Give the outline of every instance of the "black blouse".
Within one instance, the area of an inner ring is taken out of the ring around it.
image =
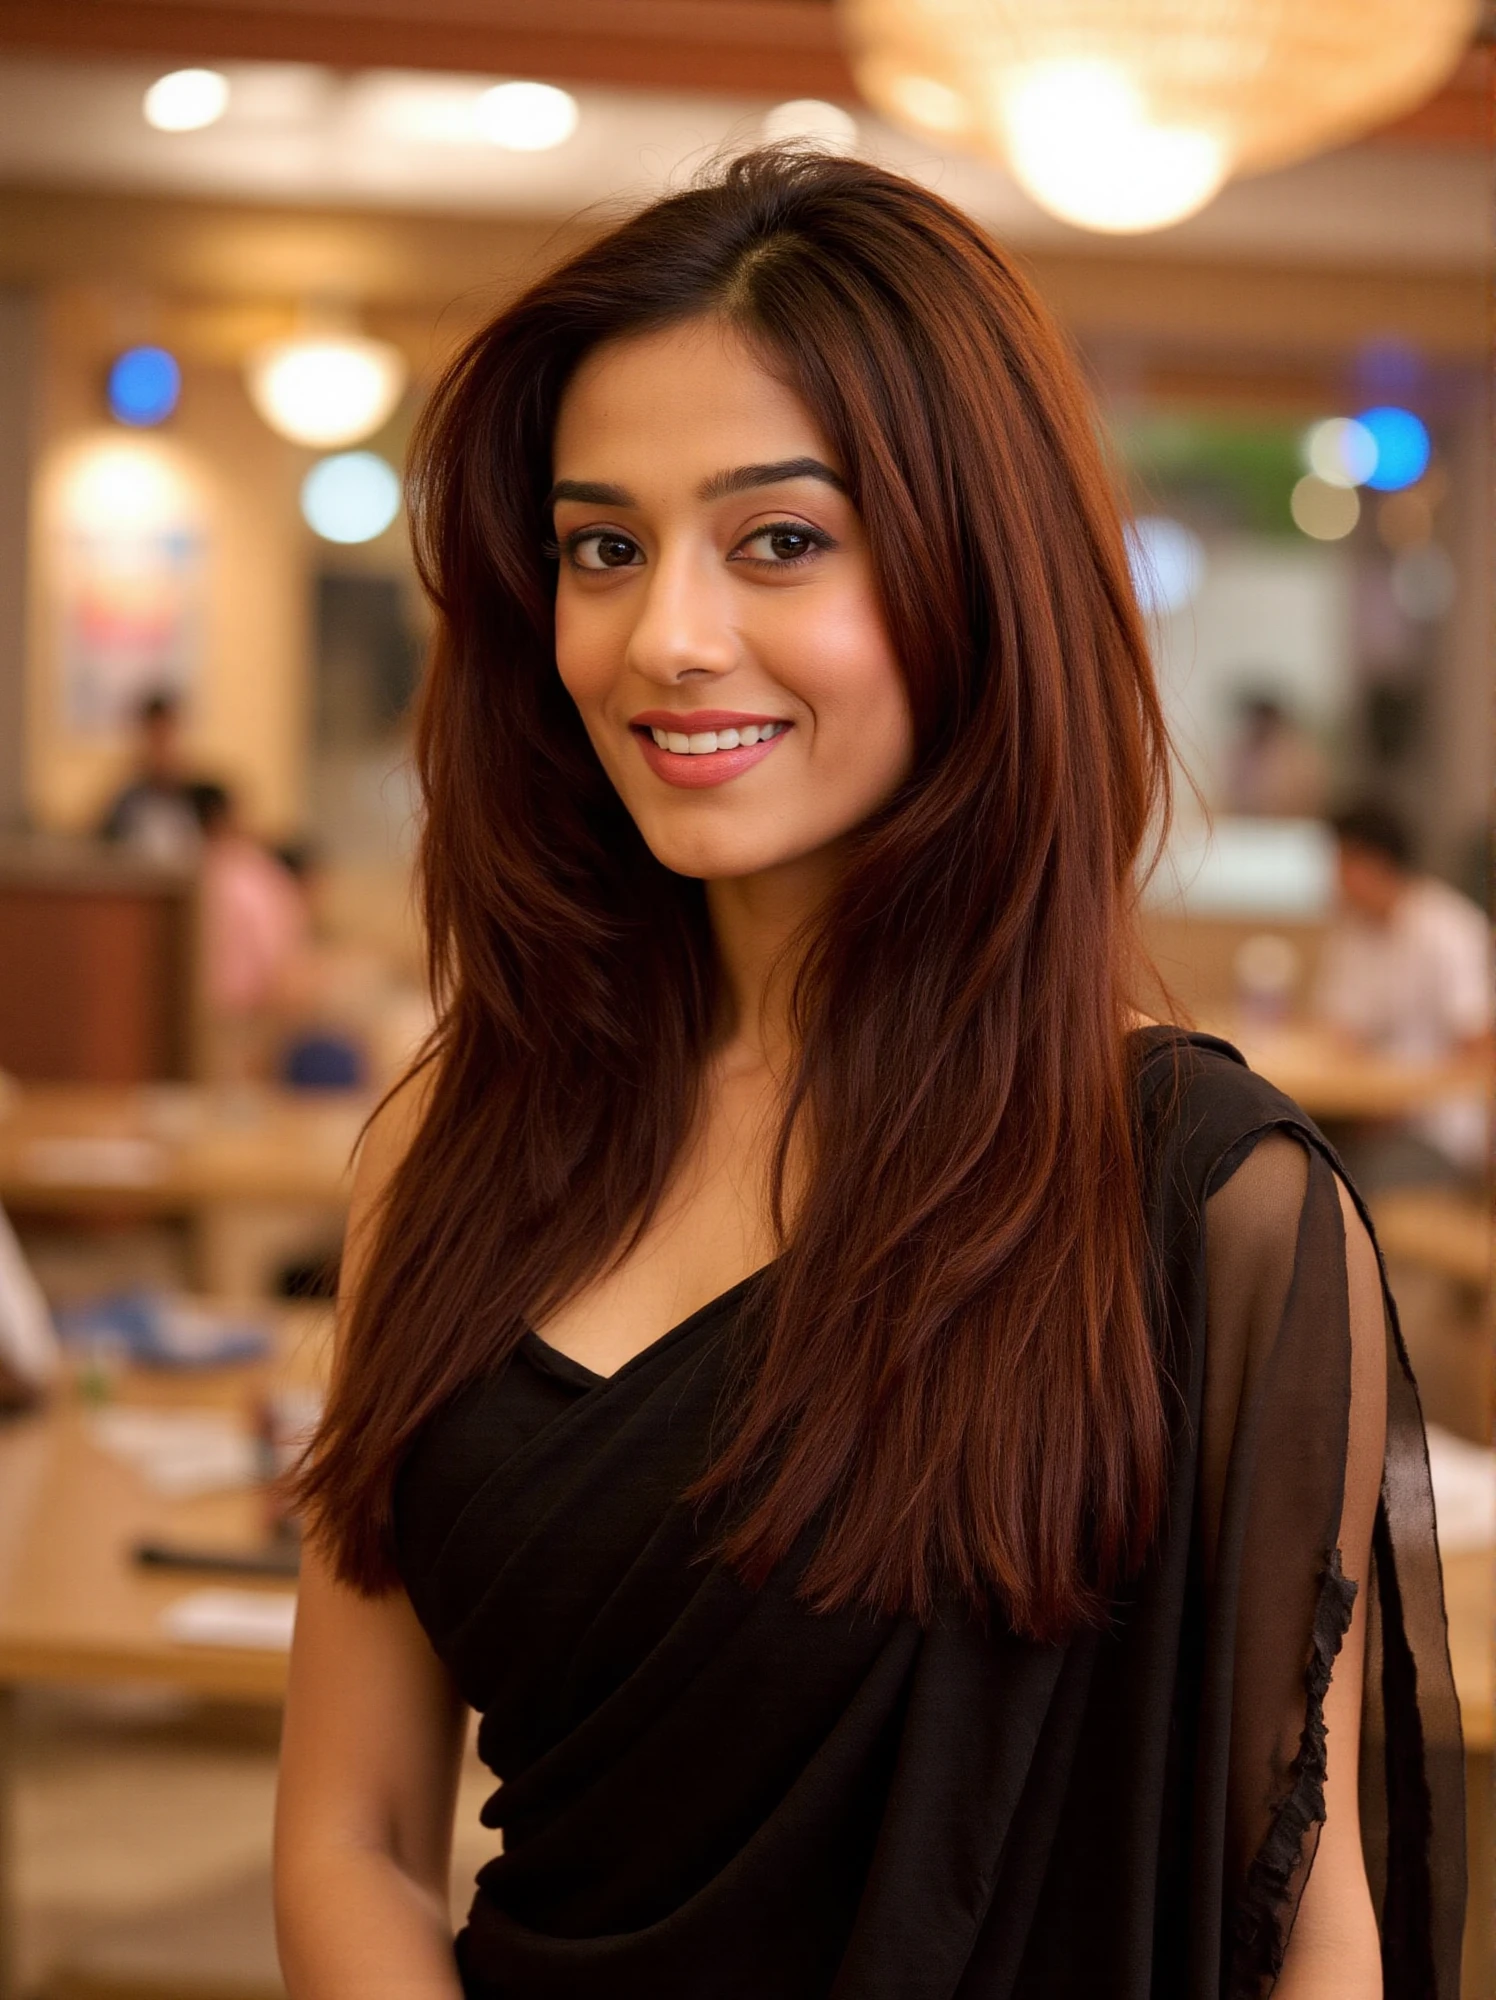
[[[932,1622],[811,1613],[796,1600],[797,1560],[754,1593],[708,1554],[719,1528],[679,1500],[709,1457],[731,1343],[772,1284],[772,1266],[722,1295],[604,1379],[528,1335],[507,1367],[456,1396],[417,1436],[396,1488],[397,1559],[414,1608],[465,1699],[480,1712],[479,1753],[502,1782],[482,1814],[504,1846],[484,1868],[456,1956],[474,2000],[1218,2000],[1270,1991],[1323,1816],[1323,1696],[1354,1600],[1336,1546],[1352,1436],[1345,1240],[1332,1155],[1313,1125],[1223,1043],[1154,1029],[1137,1037],[1159,1348],[1175,1419],[1168,1519],[1147,1566],[1103,1628],[1046,1648],[952,1611]],[[1363,1836],[1379,1914],[1388,2000],[1456,2000],[1464,1891],[1462,1769],[1421,1420],[1391,1301],[1387,1301],[1388,1434],[1374,1542],[1361,1765]]]

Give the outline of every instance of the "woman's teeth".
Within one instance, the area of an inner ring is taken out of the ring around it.
[[[657,747],[679,755],[706,755],[719,751],[752,746],[781,734],[789,726],[785,722],[777,721],[688,734],[652,727],[650,732]]]

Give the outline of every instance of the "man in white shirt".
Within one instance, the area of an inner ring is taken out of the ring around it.
[[[1492,1031],[1491,928],[1485,912],[1446,883],[1413,870],[1408,836],[1394,815],[1378,806],[1364,804],[1332,820],[1336,837],[1341,911],[1326,937],[1312,1001],[1317,1017],[1364,1046],[1417,1060],[1434,1060],[1480,1049]],[[1362,1162],[1361,1179],[1438,1179],[1440,1173],[1478,1176],[1486,1169],[1489,1112],[1482,1097],[1464,1097],[1435,1105],[1399,1130],[1397,1145],[1378,1145],[1376,1166]]]

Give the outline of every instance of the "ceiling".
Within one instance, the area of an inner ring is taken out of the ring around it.
[[[514,154],[447,133],[457,110],[493,77],[425,69],[353,69],[308,63],[224,63],[234,85],[230,111],[220,123],[198,133],[156,133],[141,116],[142,93],[164,65],[151,57],[81,58],[0,50],[0,184],[535,220],[571,218],[599,204],[630,203],[688,179],[720,152],[754,142],[774,94],[576,86],[582,116],[576,137],[552,153]],[[1043,215],[999,168],[910,139],[857,108],[861,151],[936,186],[1013,244],[1156,258],[1237,259],[1375,269],[1481,271],[1490,251],[1488,164],[1484,151],[1442,142],[1364,144],[1231,185],[1205,212],[1176,228],[1137,238],[1095,238]],[[699,10],[749,11],[827,12],[821,0],[691,0]]]
[[[421,68],[541,77],[573,82],[777,97],[816,96],[845,100],[855,95],[831,0],[544,0],[320,0],[0,0],[0,47],[81,55],[142,55],[167,59],[301,61],[349,68]],[[1435,98],[1390,129],[1416,141],[1487,148],[1491,137],[1491,50],[1478,46]],[[1480,33],[1487,43],[1496,29],[1496,0],[1479,0]]]

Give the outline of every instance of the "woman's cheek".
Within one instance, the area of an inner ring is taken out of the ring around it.
[[[579,611],[568,608],[563,600],[556,608],[555,647],[558,672],[564,686],[585,716],[605,695],[614,678],[614,652],[605,629],[599,629],[599,621],[587,615],[586,609]]]

